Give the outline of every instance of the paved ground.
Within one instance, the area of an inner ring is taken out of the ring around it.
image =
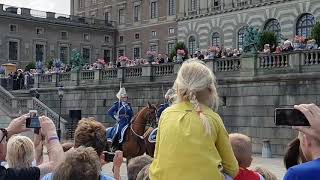
[[[282,157],[277,157],[269,159],[263,158],[260,157],[262,156],[256,155],[255,154],[254,159],[252,165],[252,167],[262,167],[266,168],[276,175],[277,176],[279,180],[282,180],[285,172],[285,169],[282,161]],[[109,164],[104,166],[103,168],[103,172],[107,174],[112,175],[112,165],[111,163]],[[121,168],[121,172],[122,180],[127,180],[127,175],[126,166],[124,163]]]

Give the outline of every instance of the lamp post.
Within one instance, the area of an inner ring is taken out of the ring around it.
[[[61,109],[62,101],[64,94],[63,88],[61,87],[59,87],[58,90],[58,95],[60,100],[59,113],[58,125],[57,130],[57,134],[60,141],[61,139],[61,131],[60,127],[61,117]]]

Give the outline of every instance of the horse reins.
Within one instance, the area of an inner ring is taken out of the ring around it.
[[[134,130],[132,126],[134,124],[140,124],[145,125],[148,123],[139,123],[132,121],[130,125],[130,128],[134,135],[138,137],[143,140],[145,137],[145,133],[141,136],[142,135],[137,134]],[[139,117],[142,112],[143,111],[139,112],[140,113],[136,116]],[[147,115],[151,113],[149,111]],[[150,118],[146,117],[144,118],[148,119]],[[155,112],[156,114],[156,109]]]

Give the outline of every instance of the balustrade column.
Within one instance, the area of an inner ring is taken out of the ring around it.
[[[257,63],[257,54],[243,54],[245,55],[241,56],[241,63],[240,72],[240,76],[249,77],[255,76],[256,75]]]
[[[117,77],[119,81],[124,82],[124,68],[118,68],[117,71]]]
[[[299,73],[301,70],[301,66],[304,62],[303,63],[304,59],[302,57],[303,54],[299,52],[295,52],[295,53],[290,54],[286,57],[288,57],[288,63],[290,68],[292,68],[292,71],[295,72]]]
[[[40,74],[36,73],[35,75],[34,73],[34,88],[39,88],[39,85],[40,81],[39,83],[40,79]]]
[[[76,85],[79,85],[80,74],[80,70],[79,72],[77,71],[71,71],[70,74],[70,79],[72,82],[76,82]]]
[[[214,60],[208,60],[207,62],[206,60],[206,65],[211,71],[215,72],[215,67]]]
[[[101,69],[97,69],[95,70],[94,71],[94,81],[98,81],[101,80],[102,75],[101,77],[101,71],[102,73]]]
[[[142,66],[142,77],[149,81],[153,80],[151,79],[152,77],[152,65],[149,64],[147,65]]]

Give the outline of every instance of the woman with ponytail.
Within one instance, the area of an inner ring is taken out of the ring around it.
[[[235,177],[238,171],[238,165],[230,144],[228,134],[220,117],[216,112],[219,104],[219,100],[216,87],[216,82],[215,77],[211,70],[205,66],[202,62],[195,60],[188,60],[181,66],[173,87],[178,95],[175,104],[165,110],[161,116],[160,121],[159,128],[156,140],[155,158],[150,168],[149,173],[151,180],[223,180],[227,176]]]

